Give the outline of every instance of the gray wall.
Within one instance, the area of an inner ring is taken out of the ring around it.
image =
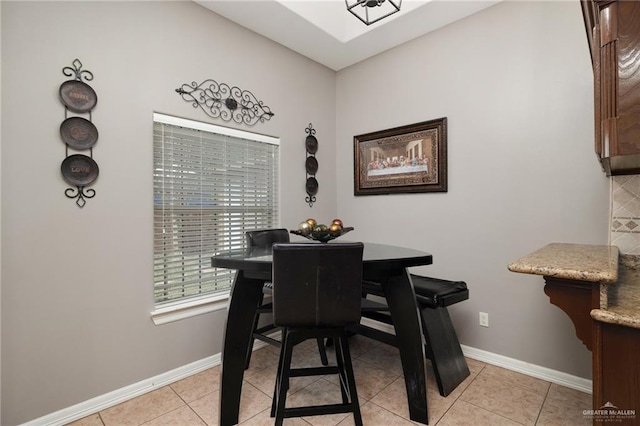
[[[277,114],[254,131],[282,137],[282,226],[291,227],[310,215],[328,220],[337,214],[356,229],[349,238],[411,246],[434,253],[435,264],[417,271],[469,282],[472,298],[451,310],[463,344],[588,378],[590,355],[579,342],[566,315],[548,303],[541,278],[507,272],[509,262],[549,242],[607,243],[608,184],[592,153],[593,110],[590,65],[578,2],[507,2],[337,73],[241,28],[190,2],[1,2],[2,69],[2,300],[2,425],[12,425],[32,419],[220,352],[224,315],[223,311],[160,326],[152,325],[152,208],[151,115],[154,111],[206,121],[206,116],[180,99],[173,90],[182,83],[212,78],[251,90]],[[440,117],[449,118],[449,193],[353,197],[353,135]],[[93,156],[102,168],[95,195],[83,210],[64,197],[59,165],[65,154],[57,129],[65,114],[56,92],[65,78],[60,71],[77,57],[96,75],[92,84],[100,99],[92,117],[101,134]],[[318,131],[321,190],[312,210],[304,203],[304,130],[310,121]],[[478,310],[490,313],[490,329],[477,326]]]
[[[417,271],[445,278],[466,280],[470,288],[470,300],[452,307],[452,315],[463,344],[582,377],[590,377],[590,353],[575,336],[573,325],[563,312],[548,302],[542,277],[510,273],[506,264],[550,242],[607,244],[608,183],[593,153],[593,90],[589,55],[579,2],[505,2],[338,73],[337,98],[338,183],[338,210],[347,223],[355,223],[353,238],[405,245],[433,253],[434,264]],[[449,193],[353,197],[353,135],[443,117],[448,117]],[[490,328],[482,328],[477,324],[479,311],[489,313]]]
[[[282,225],[291,227],[311,215],[330,221],[336,212],[335,177],[335,72],[240,27],[191,2],[2,2],[2,260],[2,424],[8,426],[33,419],[220,352],[225,316],[224,310],[160,326],[153,325],[149,314],[152,309],[152,115],[154,111],[210,122],[201,110],[193,108],[173,90],[183,84],[210,78],[253,91],[276,115],[268,122],[249,128],[217,121],[221,124],[281,137],[282,165]],[[58,88],[67,78],[60,71],[77,57],[96,76],[91,83],[99,99],[92,118],[101,135],[93,153],[102,173],[94,186],[97,194],[82,210],[63,195],[66,187],[59,170],[66,151],[58,133],[65,111],[58,97]],[[305,129],[311,121],[317,130],[320,192],[312,210],[304,201]]]

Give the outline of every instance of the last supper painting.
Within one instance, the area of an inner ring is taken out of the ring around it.
[[[398,193],[447,192],[447,118],[437,119],[360,135],[354,137],[354,195],[374,195]]]

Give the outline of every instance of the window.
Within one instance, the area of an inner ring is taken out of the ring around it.
[[[154,295],[156,308],[213,296],[227,297],[235,272],[211,267],[210,257],[217,252],[245,248],[244,233],[248,230],[277,227],[279,220],[278,200],[279,176],[279,139],[257,134],[154,113],[153,151],[154,155]]]

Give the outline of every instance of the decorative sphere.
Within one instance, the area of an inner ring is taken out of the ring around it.
[[[323,237],[329,234],[329,229],[326,225],[322,224],[319,224],[313,229],[312,234],[315,237]]]
[[[310,226],[312,229],[312,230],[317,226],[317,222],[316,220],[312,218],[308,218],[306,221]]]
[[[330,235],[334,237],[337,237],[341,235],[343,227],[338,224],[334,222],[330,225],[329,230]]]
[[[311,234],[312,230],[312,228],[310,224],[308,222],[304,221],[305,222],[301,222],[298,226],[298,231],[305,236]]]
[[[338,219],[334,219],[332,222],[332,226],[334,224],[338,225],[341,229],[343,228],[343,224],[342,220]]]

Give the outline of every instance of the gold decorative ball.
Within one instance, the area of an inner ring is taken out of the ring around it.
[[[313,231],[318,224],[316,220],[312,218],[308,218],[306,221],[310,226],[312,229]]]
[[[342,220],[338,219],[334,219],[332,222],[332,224],[336,224],[337,225],[342,229],[344,225],[343,224]]]
[[[302,234],[306,236],[312,233],[312,228],[310,224],[308,222],[304,221],[305,222],[301,222],[298,226],[298,231]]]
[[[342,232],[342,226],[334,222],[329,227],[329,232],[331,236],[336,237],[340,236]]]

